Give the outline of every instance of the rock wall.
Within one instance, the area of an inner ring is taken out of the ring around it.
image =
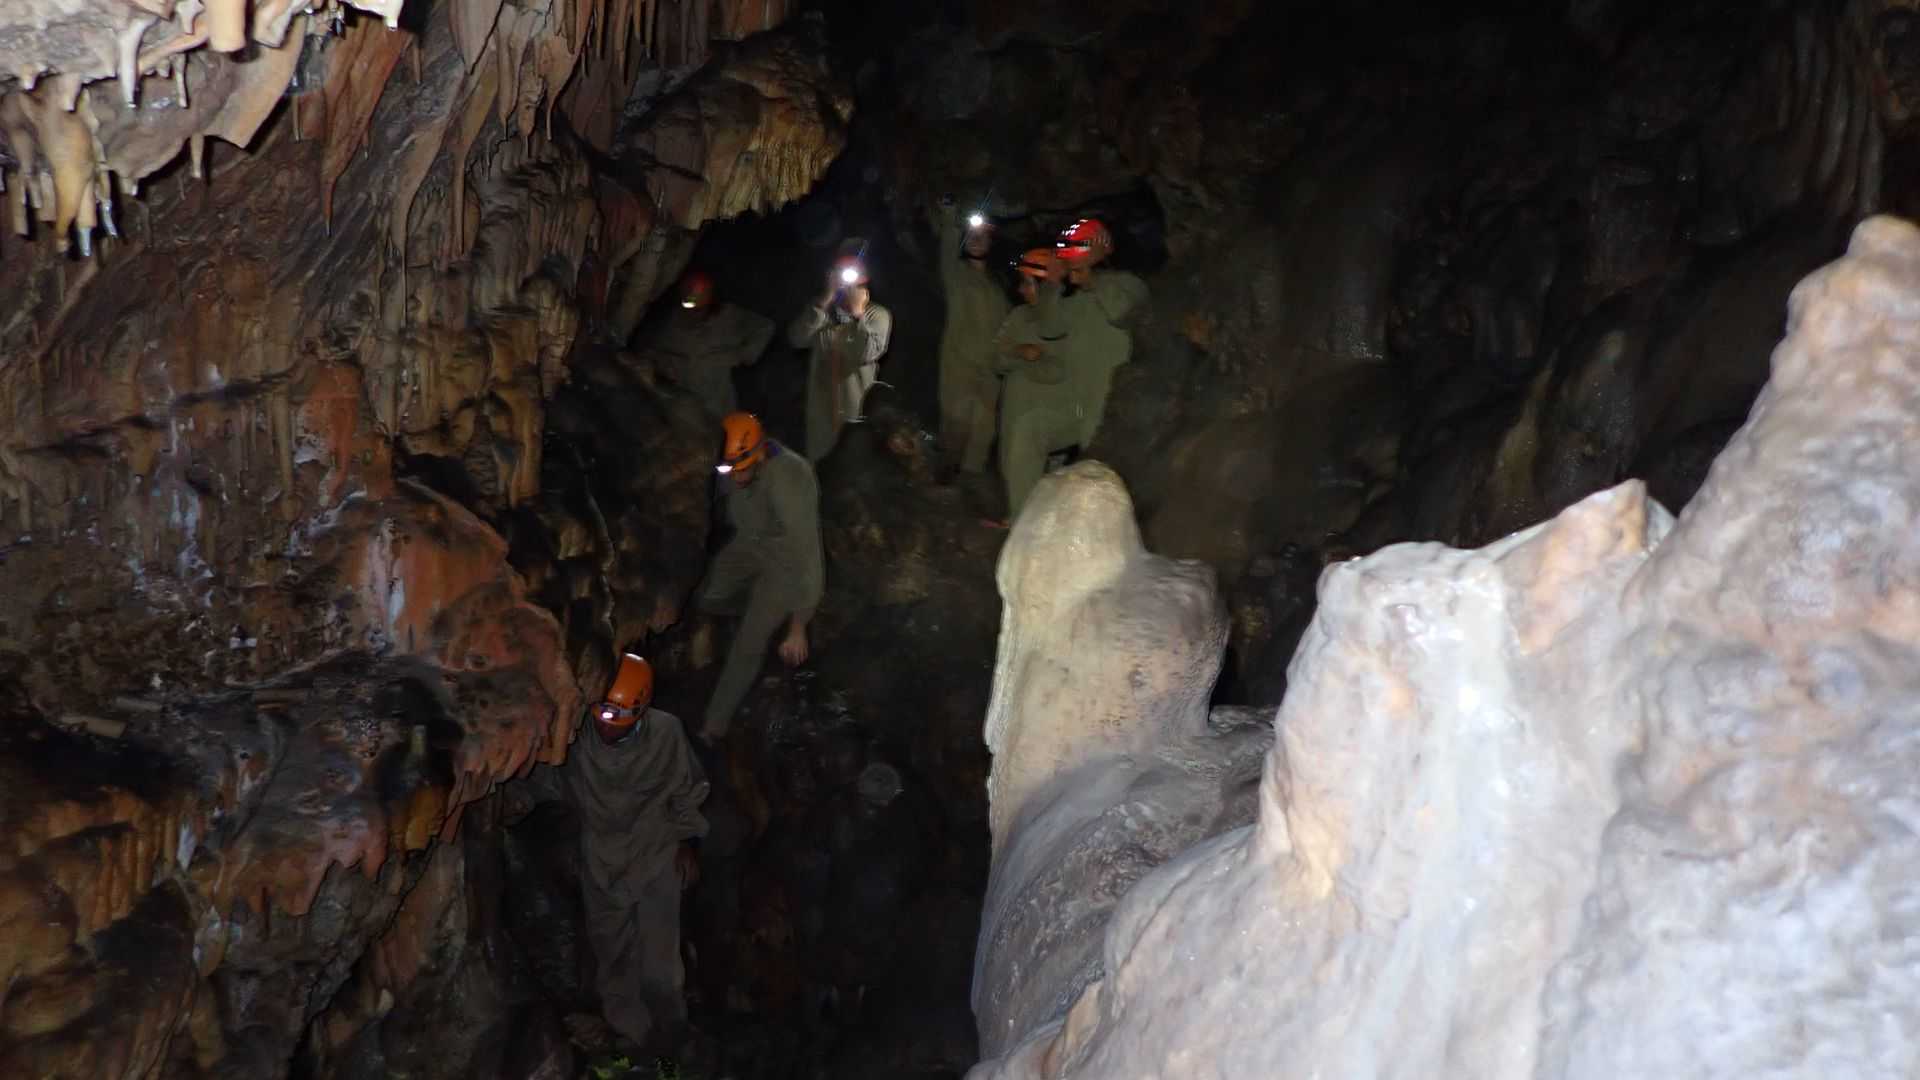
[[[1480,546],[1634,475],[1670,506],[1683,505],[1758,393],[1789,288],[1839,251],[1851,226],[1876,209],[1917,213],[1906,42],[1912,6],[1869,0],[1823,6],[1611,1],[1476,13],[1393,0],[1344,5],[1134,2],[1097,5],[976,1],[957,14],[909,5],[864,40],[893,81],[855,139],[904,243],[929,251],[920,208],[943,191],[994,198],[1009,256],[1084,212],[1103,213],[1118,231],[1117,265],[1145,272],[1153,294],[1093,453],[1125,478],[1154,550],[1214,565],[1233,618],[1225,700],[1277,703],[1320,565],[1406,539]]]
[[[565,754],[583,687],[599,686],[613,648],[671,620],[697,575],[707,527],[710,436],[697,408],[604,338],[609,292],[648,301],[680,268],[664,261],[719,216],[798,198],[837,152],[849,106],[813,23],[756,34],[785,4],[454,2],[366,17],[224,1],[127,7],[103,38],[105,5],[27,5],[0,16],[0,171],[15,183],[11,222],[29,235],[0,252],[0,738],[0,815],[12,840],[0,860],[0,926],[13,927],[0,980],[0,1073],[39,1076],[283,1076],[351,1076],[387,1066],[421,1076],[483,1075],[555,1062],[551,1018],[528,1017],[500,915],[498,785]],[[679,116],[677,154],[629,152],[663,116]],[[132,65],[87,59],[102,41],[137,45]],[[628,90],[646,72],[657,89],[629,107]],[[246,40],[223,44],[238,11]]]
[[[1045,947],[1020,963],[984,967],[978,997],[1022,1002],[1018,1014],[982,1011],[983,1044],[1002,1049],[972,1077],[1117,1077],[1189,1073],[1425,1077],[1908,1076],[1920,1063],[1906,917],[1920,854],[1902,822],[1914,761],[1920,551],[1912,445],[1919,424],[1920,228],[1881,216],[1856,229],[1847,255],[1796,287],[1767,389],[1677,524],[1636,480],[1586,498],[1547,522],[1476,551],[1407,543],[1328,568],[1259,785],[1258,821],[1194,846],[1135,882],[1107,919],[1096,979],[1056,966]],[[1083,918],[1070,897],[1100,892],[1122,854],[1146,846],[1186,804],[1172,800],[1124,822],[1066,886],[1031,874],[983,925],[983,943],[1003,934],[1008,909],[1057,933]],[[1085,797],[1029,808],[1013,845],[1088,816]],[[1106,474],[1074,470],[1042,483],[1040,507],[1085,504]],[[1069,614],[1039,615],[1022,591],[1008,597],[1008,637],[1043,640]],[[1029,709],[1002,720],[1003,732],[1085,721],[1068,710]],[[1077,791],[1091,792],[1134,766],[1088,757]],[[1021,700],[1034,670],[1002,665],[995,698]],[[1094,527],[1081,533],[1090,545],[1124,549]],[[1120,722],[1150,717],[1147,701]],[[1111,787],[1096,802],[1125,805]]]

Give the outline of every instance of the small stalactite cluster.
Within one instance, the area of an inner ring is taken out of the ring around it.
[[[187,152],[193,178],[203,179],[207,137],[246,147],[291,90],[295,95],[294,129],[325,139],[321,213],[331,215],[333,187],[364,142],[373,108],[414,36],[374,33],[375,24],[347,17],[351,8],[379,17],[388,32],[398,29],[404,0],[82,0],[24,0],[0,10],[0,37],[12,52],[0,55],[0,134],[9,149],[0,156],[0,189],[11,188],[8,216],[15,235],[30,236],[36,223],[47,228],[59,253],[76,244],[83,257],[92,256],[97,228],[119,237],[116,196],[136,197],[142,181]],[[528,139],[538,128],[550,134],[552,109],[582,64],[602,65],[623,86],[643,59],[685,68],[704,62],[713,39],[738,39],[779,25],[788,15],[789,0],[456,0],[444,6],[469,72],[479,75],[453,129],[455,146],[471,145],[488,111]],[[347,61],[317,96],[298,85],[298,67],[309,38],[343,38]],[[409,199],[400,200],[394,232],[405,234]],[[464,228],[456,220],[448,251],[457,250]],[[413,75],[420,77],[421,52],[411,49]],[[251,45],[256,53],[243,64],[237,56]]]

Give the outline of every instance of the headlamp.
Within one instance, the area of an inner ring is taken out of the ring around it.
[[[722,475],[726,475],[746,467],[755,454],[759,452],[764,445],[764,441],[729,457],[723,455],[721,460],[716,466],[716,472]]]
[[[967,223],[970,229],[978,229],[982,227],[986,224],[986,219],[983,213],[975,212],[968,216]]]
[[[839,275],[841,280],[844,284],[852,285],[858,282],[860,278],[860,271],[858,266],[850,265],[842,268]]]
[[[682,307],[685,309],[691,310],[697,307],[696,301],[693,298],[689,297],[682,300]]]

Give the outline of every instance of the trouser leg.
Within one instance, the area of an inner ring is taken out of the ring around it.
[[[960,451],[960,467],[964,472],[979,473],[985,469],[995,431],[998,391],[998,381],[990,376],[983,379],[975,378],[961,404],[964,433]]]
[[[630,898],[617,891],[604,890],[584,875],[582,881],[590,942],[593,949],[597,987],[605,1020],[618,1036],[633,1045],[643,1045],[653,1031],[655,1019],[647,1001],[641,977],[644,962],[635,910]]]
[[[1058,446],[1070,445],[1077,432],[1069,417],[1046,410],[1039,410],[1010,420],[1001,436],[1001,468],[1007,487],[1010,520],[1017,518],[1032,490],[1043,474],[1047,455]]]
[[[835,432],[832,415],[834,387],[824,382],[826,374],[815,369],[810,372],[806,396],[806,454],[817,465],[832,448]]]
[[[877,365],[863,365],[843,379],[837,391],[840,395],[840,415],[843,420],[856,420],[864,418],[864,400],[877,377]]]
[[[680,884],[672,864],[672,847],[639,891],[634,908],[634,921],[637,932],[635,954],[639,961],[637,988],[646,1005],[656,1031],[671,1034],[686,1021],[685,975],[680,946],[681,937]]]
[[[733,717],[760,672],[770,642],[789,614],[766,601],[764,589],[756,587],[749,599],[733,639],[703,719],[702,732],[706,738],[716,740],[727,735]]]
[[[1030,417],[1015,418],[1005,426],[1000,439],[1000,469],[1007,493],[1008,520],[1016,520],[1028,495],[1043,473],[1046,453],[1045,447],[1041,445]]]
[[[939,381],[940,413],[940,434],[943,447],[950,456],[960,456],[972,433],[971,416],[962,372],[953,362],[942,362]]]

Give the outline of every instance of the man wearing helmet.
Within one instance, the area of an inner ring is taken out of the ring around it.
[[[738,404],[731,369],[757,361],[772,338],[775,327],[771,320],[733,304],[717,301],[713,278],[697,269],[687,274],[672,294],[675,308],[655,339],[642,347],[664,377],[688,390],[718,419],[736,410]]]
[[[717,470],[725,479],[727,511],[735,533],[715,558],[697,594],[694,607],[708,613],[738,616],[740,621],[703,718],[701,737],[715,741],[727,734],[733,716],[759,672],[769,642],[780,633],[779,654],[789,666],[805,662],[809,651],[807,627],[824,590],[824,563],[818,519],[818,487],[809,461],[767,436],[757,416],[735,411],[723,420],[723,448]]]
[[[1066,361],[1065,334],[1060,307],[1062,264],[1054,251],[1037,247],[1013,262],[1023,303],[1006,317],[995,338],[995,368],[1006,380],[1000,427],[999,460],[1008,502],[1008,518],[986,521],[990,527],[1008,528],[1042,475],[1049,453],[1077,444],[1083,426]]]
[[[787,335],[793,347],[809,349],[809,369],[806,393],[806,456],[815,463],[823,459],[835,446],[845,423],[862,421],[864,398],[877,379],[877,367],[889,344],[893,319],[887,308],[872,302],[869,277],[864,262],[854,253],[838,259],[828,273],[825,292],[790,324]]]
[[[1141,279],[1127,272],[1098,269],[1115,248],[1110,232],[1102,222],[1089,218],[1077,221],[1061,233],[1055,248],[1066,269],[1067,290],[1061,302],[1061,315],[1066,337],[1065,361],[1082,424],[1078,444],[1084,448],[1092,444],[1103,418],[1114,370],[1130,360],[1132,336],[1123,324],[1147,302],[1148,289]]]
[[[581,883],[603,1014],[616,1035],[635,1046],[671,1051],[686,1036],[684,973],[680,951],[680,893],[698,880],[698,862],[691,841],[705,835],[709,826],[699,809],[711,789],[676,716],[651,707],[654,674],[646,659],[625,653],[605,698],[588,709],[590,731],[577,738],[562,770],[568,798],[581,814]]]
[[[994,368],[995,335],[1011,310],[1002,285],[986,264],[994,227],[983,210],[973,212],[962,222],[950,196],[942,198],[933,218],[940,243],[939,264],[947,311],[939,351],[940,435],[947,461],[942,471],[944,480],[954,469],[973,477],[983,472],[994,436],[999,387]]]

